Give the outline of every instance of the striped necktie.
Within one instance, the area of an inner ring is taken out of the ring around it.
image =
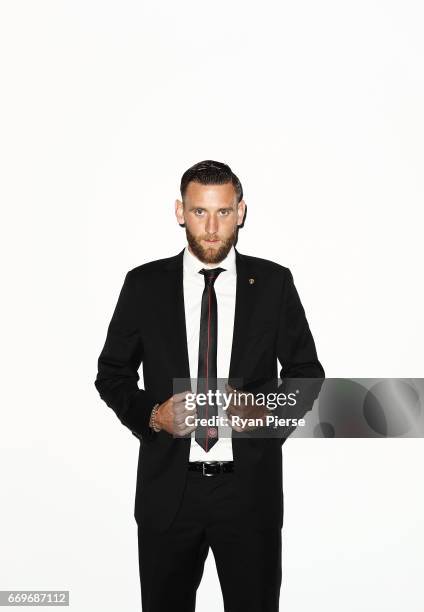
[[[197,392],[207,394],[210,389],[214,393],[217,388],[217,301],[214,286],[215,280],[224,269],[219,268],[203,269],[198,272],[204,275],[205,285],[202,296],[199,341]],[[218,427],[211,425],[197,427],[195,433],[195,441],[207,452],[218,442]],[[197,418],[209,418],[217,415],[217,407],[214,401],[206,400],[205,405],[197,405]]]

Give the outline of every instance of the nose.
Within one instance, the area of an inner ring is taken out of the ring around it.
[[[205,229],[207,233],[212,235],[218,232],[218,220],[216,216],[212,214],[210,214],[207,219]]]

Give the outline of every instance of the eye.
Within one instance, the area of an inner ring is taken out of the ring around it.
[[[227,216],[229,215],[231,211],[228,209],[224,209],[220,211],[221,216]]]
[[[196,216],[202,216],[204,211],[203,209],[199,208],[198,209],[194,209],[196,210],[194,211]]]

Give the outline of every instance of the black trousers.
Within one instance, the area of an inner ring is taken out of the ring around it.
[[[165,532],[157,533],[138,525],[139,564],[143,612],[191,612],[195,611],[196,593],[203,574],[204,564],[211,547],[214,556],[223,597],[225,612],[278,612],[281,581],[281,527],[277,525],[258,525],[246,519],[234,485],[235,472],[210,476],[188,471],[186,485],[181,505],[171,525]]]

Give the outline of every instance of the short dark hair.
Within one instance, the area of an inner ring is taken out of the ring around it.
[[[223,184],[231,182],[233,184],[237,197],[237,204],[243,199],[243,189],[240,181],[228,165],[221,162],[210,160],[205,160],[197,163],[184,172],[181,181],[180,189],[183,200],[185,195],[188,184],[193,181],[205,185],[212,185]]]

